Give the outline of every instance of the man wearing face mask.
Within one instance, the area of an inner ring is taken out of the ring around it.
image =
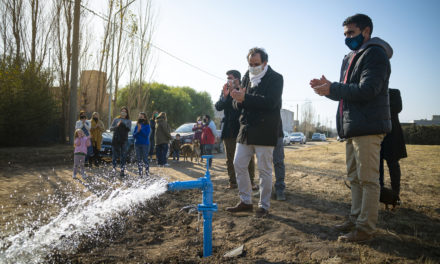
[[[390,110],[388,91],[388,84],[391,71],[389,60],[394,52],[389,44],[377,37],[371,38],[373,27],[372,21],[367,15],[357,14],[346,19],[343,23],[346,45],[352,50],[343,60],[339,82],[330,82],[323,76],[319,79],[314,79],[309,82],[311,86],[317,94],[339,102],[336,119],[338,133],[340,138],[346,138],[346,161],[348,178],[351,184],[352,201],[351,210],[348,221],[334,228],[347,233],[337,239],[341,241],[348,242],[359,242],[366,241],[372,238],[376,228],[379,205],[379,171],[381,143],[385,134],[391,131]]]
[[[235,79],[240,82],[241,76],[240,72],[236,70],[230,70],[226,73],[227,77],[227,83],[223,87],[220,99],[216,102],[215,107],[217,111],[224,111],[223,126],[221,134],[221,138],[223,141],[225,149],[227,169],[229,177],[229,184],[228,189],[236,189],[237,185],[236,176],[233,163],[235,153],[237,137],[240,126],[239,120],[240,114],[240,110],[234,109],[232,104],[233,100],[230,94],[235,88]],[[254,184],[255,172],[255,166],[254,155],[248,165],[252,189],[257,191],[258,186]]]
[[[268,215],[269,211],[272,188],[272,172],[273,150],[277,143],[280,121],[281,98],[283,89],[283,76],[274,71],[268,64],[268,56],[264,49],[258,48],[252,48],[247,55],[249,69],[243,78],[242,85],[236,79],[235,84],[238,89],[234,89],[231,93],[234,108],[240,110],[240,128],[238,133],[234,164],[239,192],[240,201],[236,206],[227,208],[226,210],[233,213],[253,210],[252,197],[252,188],[248,171],[248,164],[254,154],[256,155],[260,181],[260,198],[256,212],[256,217],[263,217]]]

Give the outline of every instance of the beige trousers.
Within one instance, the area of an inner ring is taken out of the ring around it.
[[[380,191],[379,178],[380,153],[381,145],[384,135],[373,135],[354,137],[347,140],[346,145],[346,157],[347,173],[351,186],[352,202],[350,216],[350,221],[356,224],[356,228],[361,230],[370,234],[375,231],[378,216]]]

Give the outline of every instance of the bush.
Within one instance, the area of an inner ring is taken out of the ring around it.
[[[33,66],[23,62],[8,58],[4,60],[0,60],[0,114],[0,146],[7,146],[34,145],[41,142],[43,133],[47,131],[48,126],[52,123],[55,112],[55,107],[54,100],[50,92],[50,75],[46,72],[36,70]]]
[[[407,126],[403,127],[403,132],[406,144],[432,145],[440,145],[440,126],[436,125],[430,126],[422,126],[410,125],[412,126]]]

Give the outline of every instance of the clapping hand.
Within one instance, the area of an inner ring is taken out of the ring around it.
[[[244,87],[238,86],[236,87],[239,87],[238,90],[234,89],[231,93],[232,98],[239,103],[241,103],[245,100],[246,88]]]
[[[225,98],[229,95],[230,91],[229,90],[228,83],[226,83],[223,87],[223,92],[222,90],[223,94],[223,98]]]
[[[313,90],[314,88],[315,93],[321,96],[325,96],[330,94],[330,88],[331,82],[328,80],[326,78],[323,74],[322,77],[319,79],[313,79],[310,81],[310,85]]]

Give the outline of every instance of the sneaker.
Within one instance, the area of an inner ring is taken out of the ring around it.
[[[269,215],[269,211],[261,207],[259,207],[256,211],[255,217],[256,216],[258,218],[260,218],[265,217]]]
[[[77,178],[77,176],[75,174],[71,177],[76,180]]]
[[[259,185],[257,184],[252,184],[252,190],[255,191],[259,190]]]
[[[113,167],[112,169],[112,173],[116,173],[116,167]]]
[[[253,210],[253,205],[251,204],[247,204],[241,201],[236,206],[232,207],[228,207],[227,206],[226,211],[233,213],[240,212],[252,212]]]
[[[285,201],[286,199],[284,192],[285,191],[276,191],[276,200],[279,201]]]
[[[120,177],[124,177],[125,175],[124,170],[121,170],[120,173]]]
[[[235,183],[229,183],[228,187],[225,189],[237,189],[237,184]]]
[[[167,163],[163,165],[166,167],[168,167],[171,166]]]
[[[334,226],[334,230],[335,229],[342,232],[349,232],[354,230],[356,226],[355,223],[352,222],[348,220],[347,221],[341,224],[338,224]]]
[[[365,242],[371,240],[373,237],[373,235],[367,233],[361,230],[356,229],[356,230],[351,231],[351,232],[344,235],[338,237],[338,242],[357,242],[357,243],[361,242]]]

